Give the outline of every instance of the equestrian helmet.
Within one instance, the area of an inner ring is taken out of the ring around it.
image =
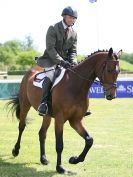
[[[77,11],[71,7],[69,6],[65,8],[64,8],[62,12],[61,16],[68,15],[73,17],[76,18],[78,17]]]

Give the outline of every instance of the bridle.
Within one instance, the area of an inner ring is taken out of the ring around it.
[[[117,88],[117,84],[115,81],[114,83],[110,82],[104,82],[105,71],[107,70],[105,70],[107,65],[107,60],[103,63],[105,64],[101,64],[103,65],[100,77],[99,76],[100,80],[99,82],[101,86],[103,86],[103,89],[104,93],[112,89],[113,88]],[[110,86],[106,89],[104,86],[104,85],[108,85]],[[113,72],[113,71],[114,70],[110,71]]]

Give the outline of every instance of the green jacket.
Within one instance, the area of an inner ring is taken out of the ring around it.
[[[61,21],[50,27],[49,28],[46,35],[46,50],[45,50],[43,55],[42,56],[38,58],[37,63],[39,66],[44,67],[50,67],[54,65],[59,64],[61,60],[67,60],[72,63],[73,62],[78,62],[76,61],[77,49],[77,34],[72,27],[69,31],[67,39],[65,35],[65,30],[64,30],[62,22]]]

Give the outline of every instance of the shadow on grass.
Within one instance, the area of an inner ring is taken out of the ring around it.
[[[0,158],[0,177],[49,177],[58,176],[59,174],[55,171],[53,170],[45,171],[45,168],[44,171],[37,171],[36,168],[31,167],[27,167],[25,166],[29,164],[27,163],[14,163],[8,162],[6,161],[14,158],[14,157],[6,155],[1,157]],[[67,172],[69,173],[64,176],[71,176],[76,175],[76,173],[71,172]]]

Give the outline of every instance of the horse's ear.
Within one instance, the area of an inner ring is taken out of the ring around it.
[[[120,59],[120,58],[122,54],[122,48],[117,54],[118,59]]]
[[[108,54],[109,57],[111,57],[113,53],[113,49],[111,48],[110,47]]]

